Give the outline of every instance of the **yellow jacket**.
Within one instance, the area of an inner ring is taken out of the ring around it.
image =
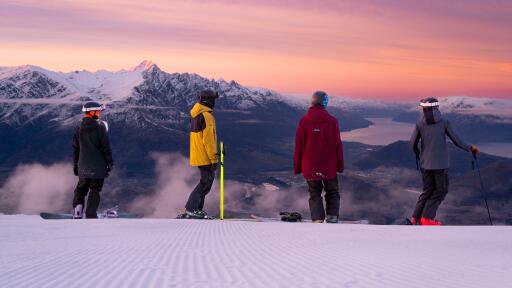
[[[218,162],[217,155],[217,141],[215,120],[212,114],[212,109],[199,103],[196,103],[190,112],[192,118],[191,121],[190,146],[190,166],[201,166],[213,164]]]

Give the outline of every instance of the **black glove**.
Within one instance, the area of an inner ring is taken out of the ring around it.
[[[75,176],[78,176],[78,165],[74,165],[73,170]]]
[[[113,168],[113,164],[109,164],[108,166],[107,164],[107,168],[106,170],[107,174],[106,177],[109,177],[109,175]]]
[[[214,171],[216,171],[218,167],[218,163],[213,163],[211,166],[211,170]]]
[[[479,148],[478,148],[475,146],[471,146],[470,149],[472,154],[475,159],[476,157],[480,152]]]

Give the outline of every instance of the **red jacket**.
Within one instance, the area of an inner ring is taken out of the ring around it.
[[[339,125],[337,119],[330,115],[325,108],[318,106],[313,106],[301,120],[297,129],[294,156],[294,170],[295,174],[303,173],[305,180],[330,180],[337,177],[337,172],[342,173],[344,169],[343,150],[340,134]]]

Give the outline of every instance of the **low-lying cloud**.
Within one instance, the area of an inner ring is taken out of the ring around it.
[[[129,206],[130,211],[142,213],[147,217],[155,217],[172,218],[176,217],[179,211],[183,209],[190,193],[199,182],[199,173],[195,167],[190,167],[188,159],[177,153],[155,153],[150,156],[154,159],[157,183],[152,194],[139,196]],[[303,211],[307,204],[307,199],[302,199],[295,191],[265,189],[265,187],[226,179],[225,186],[225,206],[226,212],[243,213],[251,213],[267,215],[275,215],[284,209]],[[219,214],[219,180],[217,176],[214,184],[205,201],[205,210],[214,216]],[[290,193],[294,193],[296,197],[290,197]]]
[[[53,212],[70,210],[74,187],[77,178],[72,174],[72,166],[68,164],[57,163],[49,166],[40,164],[20,164],[8,178],[5,183],[0,189],[0,211],[9,213],[36,214],[44,211]]]

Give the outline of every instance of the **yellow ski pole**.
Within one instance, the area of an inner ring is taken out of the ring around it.
[[[224,218],[224,143],[220,141],[220,219],[223,220]]]

